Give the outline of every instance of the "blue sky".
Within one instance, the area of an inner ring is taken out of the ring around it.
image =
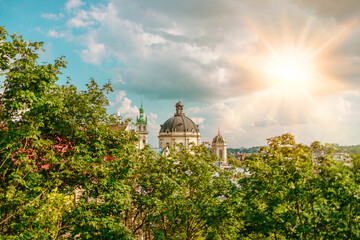
[[[135,118],[142,98],[149,121],[150,143],[156,147],[158,132],[161,124],[174,114],[176,102],[180,99],[184,104],[184,113],[198,123],[204,141],[211,141],[219,128],[231,147],[264,145],[267,138],[288,132],[293,133],[298,141],[307,144],[315,140],[325,142],[345,144],[360,144],[360,29],[359,25],[360,5],[357,0],[329,2],[324,0],[245,0],[241,1],[225,0],[173,0],[116,0],[100,1],[70,0],[63,1],[27,0],[0,0],[0,21],[10,33],[16,32],[28,40],[44,41],[46,53],[41,53],[41,62],[51,62],[64,54],[68,63],[60,83],[68,77],[82,90],[91,76],[101,85],[110,78],[115,91],[109,97],[111,103],[109,114],[118,112],[125,117]]]

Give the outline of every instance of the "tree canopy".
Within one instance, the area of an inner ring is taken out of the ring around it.
[[[259,155],[253,155],[246,160],[245,168],[252,173],[250,177],[243,177],[238,181],[241,188],[237,195],[241,200],[237,213],[243,224],[239,232],[243,236],[268,239],[356,239],[360,237],[359,194],[358,173],[357,169],[333,161],[331,153],[321,152],[329,149],[318,142],[314,142],[311,147],[296,143],[292,134],[284,134],[284,135],[268,139],[268,146],[262,148]],[[324,153],[316,159],[313,150]]]

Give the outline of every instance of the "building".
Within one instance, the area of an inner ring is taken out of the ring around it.
[[[180,101],[175,104],[176,111],[173,117],[169,118],[164,124],[160,125],[160,129],[158,137],[159,143],[159,148],[153,148],[157,153],[162,154],[169,151],[169,147],[179,148],[176,145],[181,145],[187,149],[191,148],[191,145],[199,146],[201,143],[201,136],[199,127],[191,118],[187,117],[183,111],[184,106],[182,102]],[[141,149],[148,145],[148,138],[147,119],[142,102],[135,125],[135,130],[140,139],[138,144],[138,148]],[[225,138],[221,135],[219,129],[218,135],[213,138],[211,151],[220,158],[220,164],[222,168],[228,166],[227,155],[227,146]]]
[[[221,136],[220,132],[220,128],[218,131],[218,135],[213,138],[212,145],[212,153],[218,156],[221,160],[221,165],[225,165],[226,166],[228,165],[227,158],[227,146],[226,141],[223,136]]]
[[[169,146],[175,147],[176,144],[183,145],[188,150],[191,146],[191,142],[198,147],[201,143],[201,137],[200,132],[198,126],[194,121],[187,117],[183,111],[183,104],[180,100],[176,105],[176,112],[173,117],[169,118],[161,127],[158,138],[159,140],[159,147],[162,148]]]
[[[142,102],[141,101],[141,106],[139,110],[139,115],[137,118],[136,124],[135,124],[137,135],[138,133],[139,138],[138,149],[141,149],[148,145],[148,135],[149,133],[147,129],[147,118],[145,115],[145,113]]]

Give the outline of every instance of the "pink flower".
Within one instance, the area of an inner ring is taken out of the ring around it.
[[[50,165],[51,164],[45,164],[40,167],[43,169],[49,169]]]

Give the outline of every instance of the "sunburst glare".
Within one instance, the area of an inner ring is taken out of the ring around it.
[[[346,57],[338,55],[337,50],[347,39],[357,25],[357,21],[350,21],[327,30],[325,36],[324,32],[319,33],[309,19],[302,29],[289,27],[269,29],[260,24],[252,22],[249,25],[257,39],[251,54],[244,60],[243,58],[239,63],[240,67],[248,72],[258,90],[252,101],[249,105],[254,106],[267,105],[268,116],[276,122],[277,118],[286,118],[288,124],[297,124],[305,122],[317,121],[322,121],[319,117],[319,112],[327,114],[331,109],[327,108],[323,109],[317,102],[323,95],[335,91],[340,91],[345,88],[341,76],[346,73],[346,68],[339,67],[345,62],[341,61]],[[308,116],[304,120],[304,114],[305,110]]]

